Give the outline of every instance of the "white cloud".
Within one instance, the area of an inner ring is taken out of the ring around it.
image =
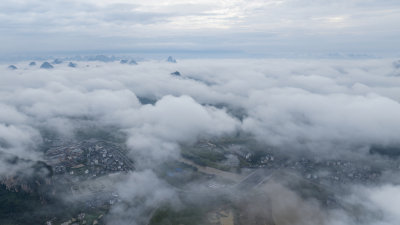
[[[114,225],[128,224],[132,225],[148,223],[149,219],[148,217],[154,209],[159,207],[163,204],[170,203],[179,204],[178,195],[171,187],[161,180],[151,171],[147,170],[128,174],[123,181],[117,182],[114,186],[116,190],[123,202],[112,207],[106,218],[107,224]]]
[[[373,205],[383,212],[385,220],[388,220],[389,224],[394,224],[400,220],[400,206],[399,201],[400,187],[391,185],[384,185],[384,186],[376,188],[367,189],[365,194],[369,197],[366,198],[369,199]]]
[[[261,141],[279,148],[300,149],[323,152],[355,150],[359,149],[364,150],[371,144],[398,144],[400,121],[396,115],[400,113],[400,93],[398,77],[392,75],[394,71],[391,60],[343,61],[325,60],[314,61],[306,60],[180,60],[178,64],[171,64],[153,61],[143,62],[136,66],[121,65],[117,63],[80,62],[80,65],[90,65],[74,69],[59,64],[54,70],[45,70],[30,68],[23,64],[16,64],[21,69],[14,71],[4,70],[0,99],[4,107],[0,114],[5,123],[16,126],[36,126],[40,124],[54,128],[59,128],[59,132],[66,134],[74,130],[74,123],[67,122],[79,118],[91,118],[99,121],[105,125],[117,127],[130,135],[129,144],[136,152],[142,152],[147,159],[155,158],[176,157],[179,151],[178,143],[191,142],[202,136],[216,136],[233,132],[240,127],[245,131],[252,133]],[[242,124],[222,110],[207,106],[207,104],[227,106],[231,109],[242,109],[245,117]],[[155,105],[141,106],[136,96],[159,99]],[[169,74],[177,69],[182,73],[182,77],[176,77]]]
[[[136,172],[128,176],[125,183],[115,185],[125,199],[134,200],[139,198],[149,207],[171,201],[176,197],[174,192],[147,169],[160,162],[179,156],[180,143],[192,143],[203,137],[211,138],[234,134],[238,131],[248,132],[265,145],[272,145],[281,151],[293,152],[299,149],[306,149],[321,157],[333,157],[340,153],[356,152],[359,158],[371,144],[399,145],[400,125],[400,81],[392,60],[321,60],[248,59],[180,60],[177,64],[155,61],[146,61],[134,66],[122,65],[118,62],[105,63],[99,62],[78,62],[78,68],[70,68],[65,64],[56,65],[51,71],[28,66],[26,61],[15,64],[19,69],[12,71],[7,69],[7,65],[1,65],[0,100],[0,151],[26,159],[43,159],[35,150],[42,140],[40,131],[44,128],[67,136],[86,124],[85,119],[100,127],[113,127],[112,131],[124,132],[127,137],[126,143],[130,151],[129,156],[136,160]],[[383,213],[382,223],[393,224],[398,219],[395,202],[390,206],[386,202],[397,193],[397,186],[389,185],[377,188],[366,188],[359,192],[370,197],[366,205]],[[351,224],[345,213],[320,210],[317,204],[312,203],[301,212],[308,216],[315,212],[321,213],[322,218],[333,224]],[[119,205],[112,213],[124,222],[142,216],[138,214],[125,214],[142,208]],[[309,204],[290,192],[284,194],[290,201],[274,205],[279,208],[289,207],[291,202],[298,205]],[[27,169],[29,165],[10,168],[1,158],[0,175],[8,175],[19,169]],[[155,104],[141,105],[137,97],[145,97],[157,100]],[[233,110],[244,113],[242,122],[229,113]],[[207,194],[206,189],[199,188],[197,197]],[[179,77],[169,74],[178,70],[183,75]],[[345,220],[329,221],[339,216],[344,216]],[[358,195],[354,195],[352,202],[357,202]]]
[[[132,150],[132,157],[141,157],[137,162],[146,163],[154,163],[154,159],[158,160],[166,158],[178,158],[180,149],[176,143],[192,143],[202,137],[214,137],[226,134],[230,134],[236,130],[239,125],[238,121],[232,118],[224,111],[216,109],[212,107],[204,107],[187,96],[176,97],[170,96],[165,96],[157,102],[154,106],[150,105],[144,106],[137,111],[129,111],[116,114],[117,118],[127,118],[121,120],[121,126],[132,127],[128,129],[129,136],[128,145]]]

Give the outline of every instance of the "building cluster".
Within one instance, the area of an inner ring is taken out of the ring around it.
[[[46,163],[52,167],[54,175],[52,178],[69,187],[72,195],[83,196],[79,203],[83,210],[90,209],[107,208],[121,201],[119,194],[105,188],[103,184],[99,181],[101,176],[110,175],[122,172],[126,172],[134,170],[134,164],[125,154],[123,147],[113,143],[104,141],[100,141],[95,139],[85,141],[79,142],[68,142],[61,140],[56,140],[47,143],[51,146],[46,152]],[[86,218],[84,212],[76,217],[62,223],[68,225],[83,224],[98,224],[98,219],[91,222]],[[93,182],[101,184],[99,186],[93,185]],[[49,220],[47,224],[53,224]],[[84,191],[89,190],[89,192]]]
[[[84,176],[94,176],[105,175],[111,173],[129,171],[134,169],[133,163],[122,151],[121,147],[113,144],[101,141],[85,141],[79,143],[67,144],[51,147],[46,153],[47,163],[51,165],[55,174],[67,174],[75,176],[79,175]]]
[[[115,172],[119,172],[124,171],[126,172],[133,169],[133,163],[117,148],[111,148],[108,146],[95,144],[97,145],[92,146],[88,148],[87,159],[87,163],[89,170],[94,175],[101,175],[110,173]]]
[[[69,145],[65,146],[59,146],[49,149],[46,153],[46,160],[49,165],[51,165],[55,174],[61,174],[66,173],[68,169],[79,167],[79,165],[83,165],[84,164],[81,164],[85,162],[85,158],[83,149],[78,145]]]
[[[264,168],[273,170],[282,169],[288,169],[293,170],[301,174],[306,179],[316,182],[321,182],[323,181],[345,183],[352,182],[360,182],[364,183],[377,181],[381,174],[381,170],[377,167],[363,166],[361,162],[340,160],[315,160],[307,158],[294,159],[286,158],[281,158],[270,153],[266,153],[265,155],[261,156],[254,160],[251,153],[247,153],[242,156],[248,163],[251,163],[249,167],[254,168]]]
[[[294,171],[302,176],[306,179],[318,183],[372,183],[378,181],[383,170],[399,171],[400,166],[389,160],[383,165],[375,165],[371,164],[367,166],[359,160],[347,160],[315,159],[311,157],[298,157],[285,155],[269,150],[254,152],[250,150],[245,144],[241,144],[223,143],[219,142],[215,143],[209,140],[200,140],[194,147],[200,150],[216,151],[220,152],[226,156],[234,154],[241,162],[241,167],[244,168],[254,169],[263,168],[273,171],[280,170],[290,170]]]

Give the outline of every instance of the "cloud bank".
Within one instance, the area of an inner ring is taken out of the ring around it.
[[[158,149],[154,146],[165,146],[159,149],[176,149],[175,143],[192,142],[202,136],[217,136],[239,131],[251,133],[260,141],[278,148],[301,149],[323,152],[338,151],[351,151],[364,148],[373,144],[388,145],[398,144],[400,121],[397,116],[400,112],[400,96],[399,81],[397,75],[399,69],[392,65],[393,60],[346,61],[323,60],[317,61],[295,60],[183,60],[176,64],[153,61],[147,61],[135,66],[96,62],[81,62],[79,68],[71,68],[61,65],[52,70],[47,70],[28,67],[25,62],[18,65],[19,70],[13,71],[8,70],[3,65],[1,92],[1,118],[4,143],[16,148],[24,147],[40,142],[37,127],[49,127],[65,134],[74,129],[74,120],[92,120],[104,125],[117,127],[129,136],[128,144],[135,149]],[[142,105],[137,97],[155,100],[155,104]],[[181,71],[182,76],[171,76],[171,71]],[[240,118],[236,117],[235,112],[240,112]]]
[[[35,161],[44,159],[40,150],[46,139],[46,131],[61,138],[74,139],[77,131],[86,127],[90,129],[105,128],[123,134],[131,158],[137,162],[137,169],[124,180],[114,185],[124,199],[135,201],[139,198],[146,208],[123,204],[111,210],[110,220],[116,223],[139,224],[147,210],[165,203],[179,204],[177,191],[160,180],[151,170],[166,161],[179,158],[181,145],[192,144],[201,139],[209,139],[228,136],[245,135],[252,137],[263,147],[271,147],[284,154],[309,153],[318,158],[349,159],[367,157],[370,146],[398,146],[400,138],[400,90],[399,69],[394,59],[366,60],[330,60],[222,59],[217,60],[180,60],[175,64],[159,61],[143,61],[136,65],[125,65],[115,62],[79,61],[76,68],[68,67],[66,63],[55,65],[53,69],[47,70],[21,62],[16,65],[18,70],[9,70],[6,65],[1,66],[0,101],[0,152],[6,155],[0,167],[0,176],[11,176],[19,170],[26,170],[26,164],[9,169],[7,162],[12,157]],[[352,203],[358,203],[367,210],[379,212],[380,217],[375,220],[385,224],[393,224],[397,221],[398,207],[389,205],[385,202],[399,191],[395,182],[385,180],[382,185],[359,187],[350,193]],[[267,201],[278,201],[275,210],[282,212],[279,207],[286,208],[292,205],[307,205],[297,215],[300,222],[307,218],[300,215],[312,215],[315,211],[322,218],[314,218],[327,224],[357,224],[346,213],[319,209],[319,205],[312,200],[308,202],[289,190],[281,192],[282,188],[272,186],[266,196],[288,196],[288,203],[272,199]],[[344,215],[345,219],[337,220],[339,214]],[[179,70],[180,76],[170,74]],[[200,188],[192,190],[201,192]],[[360,199],[368,199],[363,203]]]

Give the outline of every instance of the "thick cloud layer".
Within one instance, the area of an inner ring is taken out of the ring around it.
[[[180,145],[193,143],[200,139],[240,135],[244,134],[253,137],[263,146],[271,147],[285,154],[296,152],[312,152],[316,157],[363,156],[372,145],[387,146],[398,146],[400,138],[400,90],[399,69],[392,59],[354,61],[332,60],[244,60],[178,60],[177,64],[155,61],[144,61],[135,66],[116,63],[88,62],[80,61],[75,69],[61,63],[50,70],[29,67],[27,61],[16,64],[18,70],[8,70],[6,65],[1,66],[0,101],[0,152],[8,156],[1,159],[5,162],[15,156],[22,159],[35,161],[43,159],[40,147],[46,140],[46,131],[64,138],[73,138],[77,130],[83,127],[105,127],[124,134],[130,157],[136,161],[137,170],[115,185],[118,192],[127,201],[139,199],[147,207],[120,205],[112,209],[109,219],[118,223],[141,223],[135,219],[145,219],[146,211],[166,202],[176,204],[176,190],[163,183],[149,168],[171,159],[180,157]],[[266,196],[287,196],[288,200],[271,199],[279,213],[290,205],[300,205],[304,206],[295,219],[302,221],[315,213],[322,217],[313,219],[329,224],[353,224],[343,211],[323,211],[315,201],[305,201],[294,193],[279,186],[268,188]],[[383,187],[358,187],[351,197],[352,203],[357,203],[368,210],[380,212],[382,224],[395,224],[398,216],[398,206],[388,207],[387,200],[398,192],[398,187],[388,181]],[[12,169],[6,163],[0,163],[0,175],[5,176],[13,175],[16,171],[27,169],[26,164],[15,164]],[[170,74],[179,70],[180,76]],[[231,163],[238,163],[236,157]],[[344,220],[337,220],[339,214]]]
[[[178,81],[182,86],[186,85],[184,81],[174,79],[167,68],[151,67],[164,64],[151,62],[144,66],[133,67],[110,64],[91,65],[91,67],[73,69],[62,66],[53,70],[31,69],[25,69],[12,74],[8,71],[4,71],[1,93],[1,101],[3,106],[1,112],[1,131],[5,150],[12,153],[25,158],[32,152],[26,153],[22,149],[28,151],[33,147],[41,144],[39,129],[49,129],[67,137],[72,135],[75,129],[79,127],[79,121],[92,121],[99,126],[106,126],[115,127],[128,135],[128,144],[132,149],[132,154],[147,160],[169,158],[176,158],[179,154],[178,143],[197,141],[199,137],[224,135],[235,131],[240,124],[237,119],[231,117],[224,109],[220,109],[210,106],[203,106],[185,93],[179,90],[175,93],[168,93],[168,89],[160,88],[163,83],[171,87]],[[141,105],[135,92],[144,97],[159,99],[154,105]]]
[[[0,101],[2,105],[0,114],[4,141],[15,148],[19,148],[41,142],[36,129],[41,126],[50,127],[64,134],[72,131],[75,119],[88,119],[107,126],[115,126],[127,133],[129,137],[128,144],[134,149],[149,149],[148,153],[155,157],[162,157],[176,151],[178,143],[194,141],[201,136],[223,135],[238,129],[254,134],[260,141],[279,148],[312,150],[323,154],[333,151],[350,151],[364,148],[374,144],[387,145],[398,144],[400,120],[397,116],[400,112],[400,92],[398,74],[398,69],[392,65],[393,60],[343,61],[266,60],[184,60],[177,64],[149,61],[133,66],[110,63],[82,62],[80,68],[70,68],[60,64],[53,70],[46,70],[29,67],[23,63],[16,65],[21,69],[14,71],[7,70],[3,65]],[[155,105],[141,105],[137,97],[157,100]],[[225,106],[232,114],[228,114],[225,110],[206,105]],[[178,69],[183,75],[178,77],[169,74]],[[232,116],[239,111],[242,122]]]

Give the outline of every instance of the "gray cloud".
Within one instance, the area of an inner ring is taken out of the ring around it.
[[[4,1],[0,9],[0,28],[3,34],[0,41],[13,44],[1,46],[1,50],[7,54],[17,54],[29,52],[38,53],[59,51],[122,50],[161,51],[167,49],[192,50],[209,49],[215,51],[235,50],[258,55],[273,54],[310,53],[347,52],[380,54],[385,53],[397,54],[398,32],[395,28],[398,20],[399,3],[395,1],[342,1],[298,1],[294,0],[274,1],[253,0],[249,1],[185,1],[175,0],[161,4],[155,1],[85,1],[61,1]]]

